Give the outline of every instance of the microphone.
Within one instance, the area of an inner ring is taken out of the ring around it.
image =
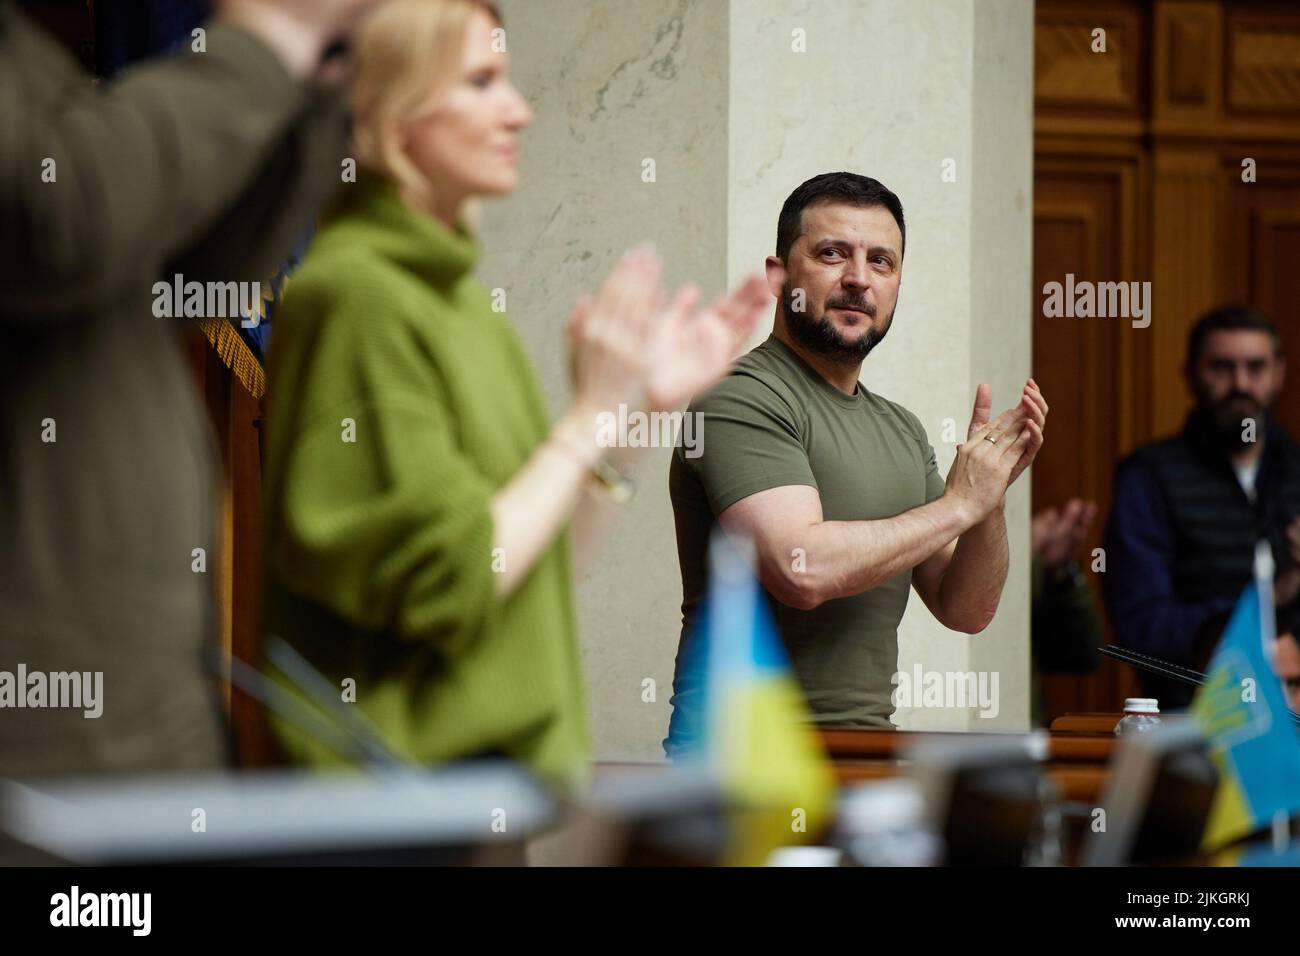
[[[215,649],[211,656],[214,669],[232,685],[299,730],[319,739],[339,755],[372,771],[385,776],[406,775],[421,769],[399,756],[387,743],[378,729],[359,711],[343,702],[330,682],[283,639],[271,635],[266,644],[266,656],[299,692],[319,708],[315,710],[243,660]]]
[[[1104,655],[1130,665],[1144,671],[1199,687],[1204,683],[1206,674],[1128,649],[1110,645],[1098,647],[1099,652]],[[1300,715],[1288,710],[1289,715],[1293,723],[1300,726]]]

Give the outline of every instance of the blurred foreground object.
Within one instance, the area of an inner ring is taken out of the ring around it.
[[[938,866],[943,860],[943,842],[928,825],[924,795],[917,781],[909,777],[899,777],[844,788],[832,843],[842,846],[847,865],[874,866]]]
[[[751,569],[752,550],[744,540],[730,538],[718,530],[710,545],[709,589],[692,638],[685,667],[695,672],[693,679],[703,690],[701,727],[692,728],[688,746],[678,759],[687,765],[703,763],[738,809],[731,813],[727,861],[739,865],[764,864],[775,848],[814,840],[829,824],[836,786],[833,771],[813,731],[802,692],[791,673],[764,594]]]
[[[13,777],[212,768],[228,761],[228,751],[216,686],[203,669],[202,650],[214,641],[213,569],[216,565],[214,448],[193,382],[180,356],[173,320],[154,317],[154,284],[164,277],[223,284],[260,281],[280,261],[335,183],[347,126],[337,100],[302,83],[263,39],[230,23],[208,22],[203,50],[154,61],[100,86],[8,2],[0,2],[0,110],[7,119],[0,137],[0,317],[6,340],[0,359],[0,658],[35,675],[77,675],[104,688],[97,717],[19,689],[34,706],[0,709],[0,774]]]
[[[1059,865],[1063,856],[1058,806],[1061,794],[1051,779],[1043,774],[1041,764],[1049,752],[1046,734],[958,734],[921,740],[907,751],[913,774],[924,797],[928,829],[942,838],[944,864],[951,866]]]
[[[484,762],[377,779],[356,773],[276,771],[108,781],[69,780],[24,785],[0,780],[0,862],[95,865],[276,864],[280,865],[513,863],[521,861],[523,842],[553,820],[556,808],[550,794],[524,769],[504,762]]]
[[[1090,812],[1089,828],[1082,855],[1083,865],[1167,864],[1189,860],[1198,854],[1216,785],[1216,772],[1208,757],[1205,738],[1193,720],[1173,717],[1151,732],[1122,736],[1102,798]]]

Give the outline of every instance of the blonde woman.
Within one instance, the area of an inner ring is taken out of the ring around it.
[[[572,565],[592,553],[615,506],[607,490],[630,461],[611,462],[597,440],[596,417],[604,410],[675,408],[722,376],[770,300],[764,280],[756,274],[709,309],[697,311],[698,290],[688,286],[667,302],[656,257],[644,247],[623,256],[596,295],[579,300],[568,327],[573,396],[569,409],[552,425],[533,370],[506,316],[492,310],[487,293],[471,276],[478,245],[462,219],[467,200],[511,193],[518,183],[519,137],[533,115],[508,78],[508,56],[494,50],[493,32],[502,22],[492,5],[474,0],[390,0],[368,19],[355,44],[353,103],[359,182],[344,187],[341,200],[297,272],[278,319],[271,356],[264,534],[264,630],[285,639],[337,682],[355,679],[356,704],[403,755],[426,764],[493,753],[513,757],[553,780],[575,784],[585,773],[587,736],[572,587]],[[338,760],[323,743],[285,726],[276,729],[295,761]]]

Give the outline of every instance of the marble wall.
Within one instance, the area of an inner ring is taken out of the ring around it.
[[[944,473],[965,430],[977,382],[994,385],[995,413],[1015,398],[1029,371],[1032,0],[940,0],[903,4],[882,0],[550,0],[502,0],[514,79],[538,115],[524,142],[520,191],[484,209],[482,280],[507,292],[508,309],[538,367],[556,414],[566,398],[562,327],[577,293],[595,287],[621,249],[650,238],[665,261],[667,282],[698,281],[710,295],[761,264],[774,245],[776,216],[787,193],[815,173],[841,168],[877,177],[900,195],[908,217],[908,245],[900,303],[890,335],[863,367],[866,386],[910,407],[927,427]],[[578,587],[595,756],[600,759],[657,759],[667,725],[673,661],[680,624],[680,588],[667,486],[667,451],[658,450],[641,467],[640,488],[598,563]],[[997,620],[977,638],[947,632],[914,597],[900,631],[900,668],[921,661],[927,670],[997,669],[1000,715],[991,721],[951,709],[899,713],[898,723],[913,727],[1024,727],[1028,720],[1027,475],[1008,498],[1013,566]],[[655,700],[644,701],[646,679],[655,681]]]

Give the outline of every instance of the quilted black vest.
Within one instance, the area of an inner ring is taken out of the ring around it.
[[[1255,482],[1256,497],[1253,505],[1240,484],[1231,463],[1202,412],[1190,414],[1181,435],[1147,446],[1135,454],[1155,475],[1168,508],[1176,550],[1173,581],[1178,599],[1192,601],[1215,595],[1239,595],[1251,578],[1255,545],[1259,539],[1269,540],[1279,569],[1289,562],[1284,528],[1300,514],[1300,448],[1272,418],[1266,418],[1264,448]]]

